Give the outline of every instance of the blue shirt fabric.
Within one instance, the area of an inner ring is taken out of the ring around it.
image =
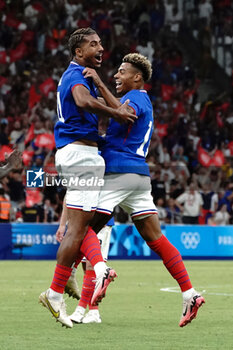
[[[77,85],[82,85],[86,87],[94,98],[97,98],[96,89],[91,78],[84,78],[82,73],[85,67],[79,65],[75,62],[71,61],[69,66],[62,76],[59,83],[57,91],[57,107],[58,121],[55,126],[54,131],[56,146],[58,148],[62,147],[77,140],[84,139],[95,141],[101,144],[102,139],[98,134],[98,117],[94,114],[88,112],[77,106],[72,94],[72,89]]]
[[[106,225],[107,226],[114,226],[115,223],[114,218],[113,216],[108,222]]]
[[[101,149],[101,154],[105,161],[106,165],[106,169],[105,173],[133,173],[150,176],[149,168],[145,160],[153,130],[153,110],[151,102],[145,90],[131,90],[122,97],[120,101],[124,103],[128,98],[130,101],[129,105],[135,110],[135,113],[138,117],[134,124],[121,124],[112,119],[106,133],[106,145]]]

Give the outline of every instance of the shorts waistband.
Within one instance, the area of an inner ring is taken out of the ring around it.
[[[62,150],[71,151],[82,151],[91,153],[96,154],[98,154],[98,147],[83,145],[76,144],[72,143],[73,144],[69,144],[63,147]]]

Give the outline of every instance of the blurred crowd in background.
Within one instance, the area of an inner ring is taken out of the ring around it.
[[[199,0],[129,0],[125,1],[91,0],[87,1],[67,0],[42,1],[32,0],[0,0],[0,161],[4,165],[5,154],[16,148],[22,152],[23,156],[24,169],[12,172],[0,182],[0,221],[49,222],[59,221],[65,189],[61,186],[52,186],[41,188],[26,188],[25,168],[40,167],[47,173],[55,173],[54,159],[55,151],[53,128],[57,119],[56,106],[56,88],[61,75],[68,65],[70,60],[67,42],[68,35],[78,27],[93,27],[101,38],[105,50],[100,75],[109,88],[114,92],[114,75],[124,55],[130,52],[138,52],[148,57],[152,64],[153,70],[152,78],[145,86],[153,104],[155,118],[153,135],[147,159],[150,166],[153,196],[159,212],[161,224],[187,223],[193,224],[224,225],[233,223],[233,116],[232,91],[218,91],[217,86],[215,94],[203,94],[203,85],[207,81],[213,85],[218,85],[212,79],[211,42],[223,36],[229,51],[232,51],[233,33],[233,6],[230,0],[215,1]],[[195,19],[193,33],[201,44],[198,64],[194,63],[189,54],[182,45],[181,34],[185,30],[184,22],[189,16]],[[115,212],[115,219],[119,222],[129,222],[129,217],[118,207]],[[1,204],[7,201],[10,205],[8,218],[1,216]],[[107,121],[100,118],[100,133],[105,133]],[[227,62],[228,71],[233,67]]]

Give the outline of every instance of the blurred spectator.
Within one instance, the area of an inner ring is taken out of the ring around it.
[[[161,172],[161,177],[159,177],[163,180],[164,179],[164,175],[167,175],[169,181],[173,180],[175,177],[175,175],[171,166],[171,163],[169,162],[164,162]]]
[[[22,127],[21,124],[22,123],[18,120],[14,122],[13,130],[11,132],[9,137],[10,139],[10,144],[15,145],[13,144],[17,144],[19,150],[22,151],[23,151],[24,147],[23,148],[24,142],[24,135],[25,131]]]
[[[44,202],[44,207],[43,205],[44,213],[44,218],[43,222],[47,222],[50,223],[55,221],[55,214],[53,206],[51,205],[51,201],[48,199],[47,198]]]
[[[12,207],[16,212],[21,202],[25,200],[25,193],[24,188],[22,175],[22,171],[18,170],[15,170],[11,172],[8,177],[8,181],[7,185],[9,189],[8,192],[8,193],[10,197]]]
[[[177,180],[173,179],[170,184],[170,198],[175,199],[181,194],[184,192],[184,188],[181,183],[180,184]]]
[[[145,41],[147,40],[142,39],[138,45],[136,47],[137,52],[138,52],[143,55],[147,57],[152,64],[154,51],[153,44],[151,41]]]
[[[201,0],[201,1],[198,7],[199,7],[199,17],[201,25],[208,25],[210,24],[211,16],[213,12],[213,8],[210,0]]]
[[[0,191],[0,222],[5,223],[9,222],[10,221],[11,209],[11,205],[10,201],[9,196],[7,196],[3,188],[1,186]]]
[[[158,213],[160,224],[165,224],[167,215],[167,213],[164,206],[165,204],[165,202],[163,198],[159,198],[156,203],[156,207],[158,211]]]
[[[155,204],[159,198],[161,198],[165,200],[166,196],[166,190],[164,181],[161,180],[161,171],[158,169],[157,169],[154,174],[154,178],[151,182],[152,188],[152,194],[154,201]]]
[[[216,211],[218,207],[218,194],[211,190],[210,182],[206,182],[203,186],[202,192],[201,190],[200,193],[202,197],[203,202],[202,213],[201,217],[199,221],[200,224],[205,224],[208,222],[208,218],[213,216]]]
[[[8,122],[6,120],[2,120],[0,126],[0,145],[7,145],[9,144],[8,133]]]
[[[194,183],[190,183],[189,188],[189,189],[179,196],[175,201],[175,205],[179,208],[183,215],[182,218],[182,222],[185,224],[198,224],[198,219],[202,208],[203,202],[202,198],[200,194],[196,189],[196,187]]]
[[[28,207],[24,204],[26,203],[22,203],[21,210],[23,221],[24,222],[39,222],[39,212],[38,207],[35,203],[33,206]]]
[[[180,212],[178,208],[175,204],[175,200],[173,198],[169,198],[167,202],[166,213],[166,223],[171,224],[175,224],[180,223],[182,222],[181,217],[181,216]]]
[[[229,223],[230,215],[227,210],[227,206],[226,204],[222,204],[218,211],[215,214],[213,218],[214,221],[216,225],[222,226],[230,224]]]
[[[233,182],[228,182],[227,185],[226,190],[223,196],[220,200],[219,203],[219,207],[220,207],[224,204],[225,204],[227,209],[228,213],[232,214],[233,198]]]

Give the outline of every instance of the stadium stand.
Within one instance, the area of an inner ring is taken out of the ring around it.
[[[153,136],[148,155],[151,172],[152,190],[155,202],[159,204],[163,223],[180,223],[183,215],[174,204],[174,200],[185,191],[190,183],[194,182],[198,191],[202,196],[204,203],[198,223],[218,225],[220,213],[225,210],[229,214],[228,223],[233,223],[233,110],[231,81],[225,92],[219,88],[212,74],[213,64],[221,66],[226,81],[230,81],[232,75],[231,56],[233,39],[232,24],[233,7],[231,1],[225,0],[220,1],[138,0],[118,1],[102,0],[77,1],[71,0],[62,1],[58,0],[50,1],[23,0],[9,1],[0,0],[0,161],[4,162],[5,154],[16,148],[22,152],[25,167],[43,167],[47,173],[54,173],[54,148],[53,127],[56,120],[56,87],[60,77],[69,61],[68,50],[65,45],[67,35],[76,28],[90,26],[96,30],[102,39],[105,50],[101,74],[104,81],[114,92],[114,73],[123,56],[127,53],[136,51],[145,55],[151,60],[153,67],[153,75],[151,80],[146,86],[154,107],[155,119]],[[35,212],[34,221],[45,222],[59,221],[65,189],[60,186],[54,186],[32,189],[26,188],[25,170],[12,172],[2,180],[2,187],[10,199],[12,208],[11,221],[25,221],[25,208],[32,207]],[[192,35],[201,38],[201,48],[199,60],[192,59],[192,51],[184,47],[183,40],[187,26],[192,29]],[[125,214],[118,210],[116,216],[117,221],[125,220]],[[106,120],[100,119],[100,133],[106,129]]]

